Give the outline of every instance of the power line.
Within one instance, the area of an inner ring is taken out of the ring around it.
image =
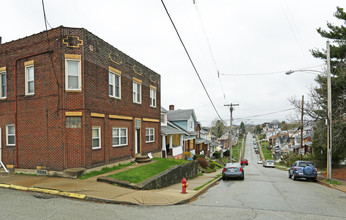
[[[209,51],[211,57],[215,68],[216,69],[219,82],[220,85],[222,90],[224,99],[226,99],[225,94],[222,83],[220,79],[219,69],[218,68],[213,51],[207,34],[206,30],[204,26],[204,21],[203,23],[202,17],[197,6],[194,1],[194,3],[197,14],[198,19],[202,29],[204,37],[206,41]]]
[[[250,118],[258,117],[272,114],[279,113],[287,111],[293,110],[296,108],[291,108],[287,109],[281,110],[278,111],[266,113],[258,115],[250,116],[239,118],[235,118],[235,120]]]
[[[215,111],[220,119],[220,120],[224,122],[220,115],[219,114],[208,92],[197,70],[191,58],[187,49],[184,44],[180,35],[171,17],[163,1],[164,0],[161,0],[163,6],[171,22],[182,45],[192,65],[194,70],[200,81],[211,103]]]

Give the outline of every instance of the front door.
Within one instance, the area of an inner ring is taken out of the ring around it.
[[[140,129],[135,129],[135,154],[139,154],[140,152]]]
[[[2,161],[2,131],[0,127],[0,161]]]

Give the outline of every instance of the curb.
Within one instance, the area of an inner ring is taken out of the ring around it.
[[[48,194],[56,195],[64,197],[79,199],[84,200],[86,197],[86,195],[82,194],[66,192],[61,191],[57,190],[46,189],[33,187],[25,187],[17,185],[11,184],[0,184],[0,188],[4,188],[17,190],[26,191],[36,192]]]

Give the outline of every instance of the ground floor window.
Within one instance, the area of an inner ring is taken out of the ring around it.
[[[92,129],[92,149],[100,149],[101,147],[101,127],[93,126]]]
[[[154,142],[154,137],[155,129],[153,128],[146,128],[146,143],[153,142]]]
[[[115,127],[113,128],[112,143],[113,147],[122,146],[128,145],[128,129],[126,128],[119,128]]]
[[[15,126],[13,125],[7,125],[6,128],[6,142],[7,146],[14,146],[15,144]]]

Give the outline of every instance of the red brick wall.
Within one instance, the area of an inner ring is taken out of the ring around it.
[[[160,119],[160,76],[148,68],[139,63],[84,29],[59,27],[48,32],[49,43],[47,39],[47,31],[0,45],[0,67],[6,66],[7,80],[7,99],[0,101],[0,125],[2,129],[2,136],[3,160],[5,164],[18,165],[19,168],[29,168],[33,169],[37,166],[45,166],[52,170],[61,170],[71,167],[91,167],[100,164],[105,164],[131,156],[134,149],[134,121],[109,119],[109,115],[121,115],[144,119],[142,118]],[[65,92],[65,54],[81,54],[82,80],[82,92]],[[142,122],[142,153],[159,151],[161,142],[160,123],[146,123]],[[108,69],[109,65],[121,71],[121,100],[108,97]],[[24,62],[34,60],[35,96],[25,96]],[[17,86],[17,147],[6,146],[6,124],[15,124],[15,108],[14,81]],[[128,126],[128,146],[112,148],[112,126]],[[83,112],[82,121],[82,128],[66,128],[65,124],[66,120],[65,112],[76,112]],[[142,104],[133,104],[132,99],[132,77],[142,80]],[[92,150],[92,126],[101,126],[102,148],[98,150]],[[155,143],[145,144],[145,129],[147,125],[155,128]],[[157,108],[150,108],[149,90],[150,85],[157,87]],[[122,64],[116,64],[109,59],[109,53],[117,55]],[[105,118],[93,118],[89,115],[93,112],[105,114]],[[26,56],[50,50],[54,52],[21,59]],[[76,46],[77,38],[83,41],[83,45]],[[14,76],[15,62],[16,58],[17,76],[15,81]],[[68,39],[69,46],[77,47],[69,47],[63,43],[63,39]],[[18,156],[18,162],[16,158],[16,148]]]

